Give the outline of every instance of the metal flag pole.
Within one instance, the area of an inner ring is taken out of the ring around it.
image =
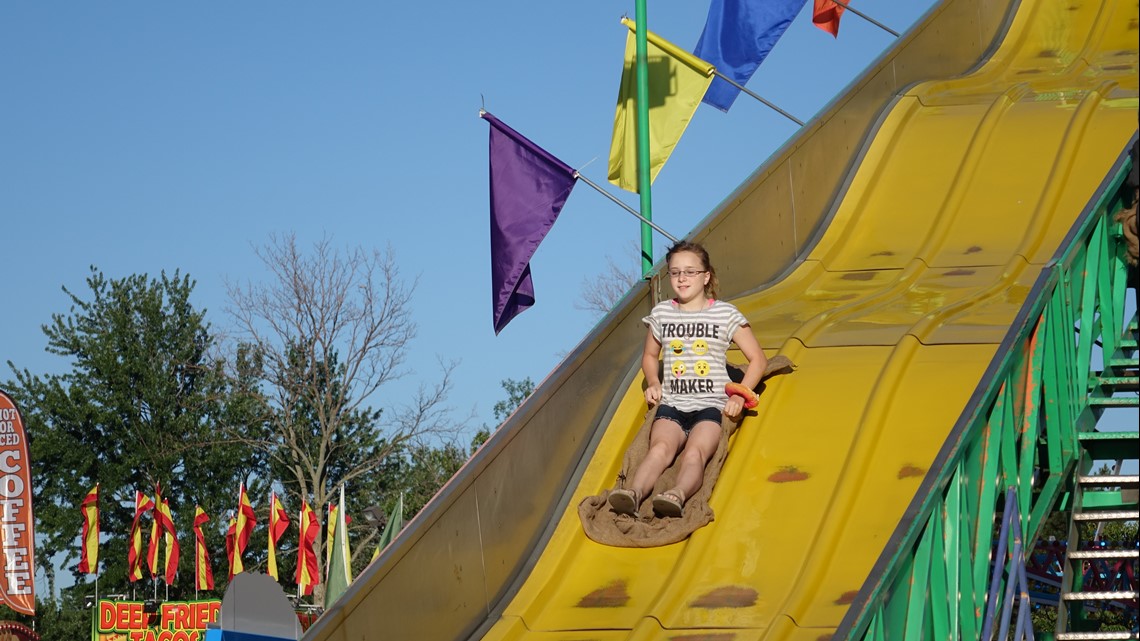
[[[751,97],[755,99],[796,123],[796,124],[802,127],[805,123],[789,113],[748,89],[731,78],[723,74],[714,68],[713,74],[737,88]]]
[[[636,0],[635,16],[637,27],[635,35],[636,51],[637,148],[638,191],[640,198],[641,216],[646,220],[652,220],[651,191],[651,179],[649,127],[649,96],[647,55],[647,19],[646,0]],[[642,277],[648,277],[653,263],[652,236],[649,225],[642,223],[641,228]]]
[[[873,24],[874,25],[896,37],[900,37],[900,34],[865,14],[849,6],[846,2],[842,2],[838,0],[830,0],[835,4]]]
[[[634,209],[611,194],[595,183],[579,173],[575,170],[574,177],[582,181],[625,210],[642,221],[643,225],[647,225],[674,243],[678,242],[677,238],[667,232],[649,219],[643,216]]]

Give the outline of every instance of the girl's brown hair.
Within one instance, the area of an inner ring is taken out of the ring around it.
[[[678,241],[666,252],[666,265],[670,262],[674,255],[681,252],[689,252],[698,256],[702,263],[703,268],[707,270],[710,277],[708,283],[704,289],[705,295],[710,298],[716,298],[719,284],[715,269],[711,263],[707,250],[701,245],[697,243],[688,241]]]

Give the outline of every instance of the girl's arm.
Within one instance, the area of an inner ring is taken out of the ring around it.
[[[646,400],[651,405],[655,405],[661,400],[661,388],[659,358],[661,345],[653,335],[651,330],[648,330],[643,350],[642,368],[647,387],[645,391]]]
[[[748,366],[741,383],[750,389],[754,389],[759,383],[767,367],[767,359],[762,349],[754,335],[749,325],[744,325],[737,330],[732,338],[748,361]]]

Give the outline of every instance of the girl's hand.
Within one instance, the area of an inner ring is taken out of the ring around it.
[[[645,391],[645,397],[649,406],[654,406],[658,404],[662,396],[662,386],[659,384],[648,386]]]
[[[739,419],[744,408],[744,402],[742,398],[738,396],[731,396],[727,401],[723,412],[725,416],[735,421]]]

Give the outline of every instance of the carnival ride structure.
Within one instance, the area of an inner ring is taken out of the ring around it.
[[[1036,350],[1027,310],[1044,296],[1040,285],[1092,203],[1104,201],[1137,124],[1137,3],[1133,0],[946,0],[933,9],[687,236],[706,245],[718,264],[722,295],[743,310],[768,355],[787,354],[798,370],[769,381],[758,408],[741,425],[710,501],[716,519],[681,543],[646,549],[605,547],[585,538],[575,510],[581,500],[615,486],[622,456],[646,414],[639,363],[645,313],[667,285],[660,276],[635,288],[582,342],[304,637],[308,640],[405,639],[659,639],[808,640],[875,636],[895,618],[964,638],[977,622],[945,622],[947,602],[951,616],[976,617],[971,600],[937,591],[979,585],[982,569],[950,562],[946,571],[897,559],[936,551],[950,560],[972,545],[988,556],[991,540],[919,525],[921,515],[974,511],[973,533],[992,529],[998,475],[1010,483],[1018,467],[961,485],[960,493],[945,499],[952,467],[969,468],[960,457],[984,391],[1009,352]],[[922,589],[900,606],[885,586],[899,578]],[[1062,496],[1066,485],[1050,476],[1039,495]],[[1026,503],[1026,520],[1041,511]]]

